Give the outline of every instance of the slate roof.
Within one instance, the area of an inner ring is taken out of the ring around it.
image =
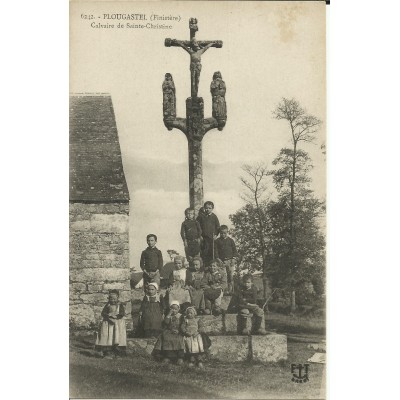
[[[129,194],[124,173],[116,123],[112,102],[110,95],[104,94],[100,95],[70,95],[70,201],[81,202],[129,202]]]

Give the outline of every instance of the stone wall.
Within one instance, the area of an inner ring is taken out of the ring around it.
[[[70,282],[70,325],[72,330],[89,329],[96,327],[101,319],[101,311],[108,299],[108,290],[117,288],[120,292],[120,302],[128,302],[129,313],[131,295],[130,290],[129,249],[129,202],[104,204],[70,202],[70,272],[69,276]]]

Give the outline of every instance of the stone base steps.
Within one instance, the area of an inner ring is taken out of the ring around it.
[[[203,331],[209,335],[239,335],[246,326],[240,325],[244,323],[238,318],[237,314],[228,314],[224,313],[219,316],[207,315],[202,315],[197,317],[202,320],[203,324]],[[133,320],[126,320],[128,331],[134,331],[137,325],[137,321],[138,317],[134,317]],[[246,327],[250,332],[252,328],[253,319],[252,318],[248,318],[244,320],[247,325]]]
[[[211,345],[208,356],[209,360],[216,360],[224,362],[232,362],[249,360],[263,362],[276,362],[287,359],[287,336],[278,334],[269,334],[265,336],[248,335],[250,336],[211,336]],[[127,351],[129,356],[134,356],[139,354],[145,356],[150,357],[154,347],[156,340],[155,338],[145,339],[147,338],[129,338],[127,341]]]

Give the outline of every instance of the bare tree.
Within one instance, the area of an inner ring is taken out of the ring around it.
[[[262,204],[266,202],[269,197],[269,193],[267,193],[268,187],[266,179],[270,175],[266,165],[259,163],[253,166],[247,165],[242,165],[242,170],[247,174],[246,177],[240,177],[241,183],[249,190],[241,196],[243,200],[255,207],[257,216],[259,242],[260,242],[262,258],[263,284],[263,295],[265,299],[267,296],[268,280],[266,272],[267,266],[267,247],[265,241],[266,219]]]

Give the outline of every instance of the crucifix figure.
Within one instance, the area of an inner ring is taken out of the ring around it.
[[[191,81],[191,97],[197,97],[198,92],[198,88],[201,70],[202,67],[201,62],[201,55],[207,50],[215,44],[215,42],[208,43],[202,49],[194,37],[190,42],[189,46],[186,45],[184,41],[179,41],[177,40],[173,43],[176,43],[189,53],[191,62],[190,61]]]
[[[226,113],[225,94],[226,88],[220,72],[215,73],[210,89],[213,99],[213,113],[211,118],[204,119],[204,105],[202,97],[197,97],[198,91],[201,68],[201,56],[211,47],[222,48],[222,41],[196,41],[195,34],[198,30],[196,18],[189,19],[190,41],[188,41],[165,38],[165,47],[182,47],[190,56],[191,88],[191,97],[186,99],[186,118],[180,118],[176,117],[176,98],[174,82],[171,74],[167,73],[163,85],[163,109],[164,123],[168,130],[176,128],[182,131],[186,136],[188,140],[189,160],[189,192],[190,206],[198,212],[203,204],[203,184],[202,161],[202,140],[206,132],[214,128],[222,130],[226,122]]]

